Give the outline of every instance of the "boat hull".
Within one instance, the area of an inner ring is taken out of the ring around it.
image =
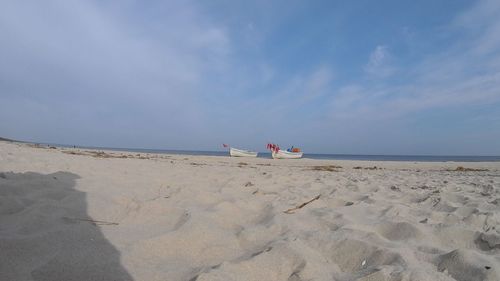
[[[272,153],[272,157],[275,159],[297,159],[302,158],[303,154],[302,152],[291,152],[280,150],[276,152],[273,151]]]
[[[255,152],[244,150],[233,148],[231,146],[230,151],[230,156],[233,157],[257,157],[258,153],[256,152]]]

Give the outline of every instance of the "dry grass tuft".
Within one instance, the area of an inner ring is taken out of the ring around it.
[[[448,169],[445,171],[457,171],[461,172],[474,171],[490,171],[487,169],[482,169],[468,168],[461,166],[459,166],[455,169]]]
[[[78,151],[64,150],[60,152],[67,154],[74,155],[90,156],[96,158],[119,158],[123,159],[125,158],[146,159],[150,159],[149,157],[143,156],[137,156],[121,154],[106,153],[102,151]]]

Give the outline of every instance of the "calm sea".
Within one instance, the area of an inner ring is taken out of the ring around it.
[[[456,162],[500,162],[500,156],[433,156],[411,155],[364,155],[342,154],[310,154],[304,153],[303,158],[330,160],[355,160],[378,161],[400,161],[423,162],[447,162],[451,161]],[[98,147],[85,147],[77,146],[77,148],[90,149],[96,149],[133,152],[142,153],[176,154],[181,155],[194,155],[217,156],[227,156],[229,155],[227,151],[202,151],[180,150],[145,149],[116,148]],[[266,152],[259,152],[258,157],[261,158],[271,158],[271,154]],[[72,146],[58,144],[55,146],[68,147],[74,147]]]

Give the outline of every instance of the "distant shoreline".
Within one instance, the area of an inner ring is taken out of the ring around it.
[[[18,142],[17,141],[10,139],[0,137],[0,141],[14,142]]]
[[[500,162],[500,156],[455,156],[411,155],[367,155],[345,154],[324,154],[304,153],[304,158],[320,160],[348,160],[371,161],[385,161],[408,162]],[[8,139],[4,138],[0,138],[0,140],[14,142],[27,143],[41,145],[52,146],[64,148],[74,148],[94,150],[104,150],[128,152],[165,154],[199,156],[228,156],[228,151],[206,151],[184,150],[155,149],[137,148],[123,148],[101,147],[79,146],[60,144],[45,143],[27,142]],[[267,152],[259,152],[258,158],[271,158],[271,154]]]

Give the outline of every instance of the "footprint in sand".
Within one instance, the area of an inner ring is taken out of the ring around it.
[[[188,222],[191,216],[189,212],[187,211],[186,211],[181,215],[179,216],[178,220],[174,226],[173,225],[172,231],[176,231]]]
[[[495,251],[500,252],[500,233],[494,230],[493,230],[486,233],[482,233],[478,235],[477,239],[475,240],[476,246],[480,249],[484,251]]]
[[[417,238],[422,236],[422,234],[418,228],[411,224],[406,222],[396,222],[398,223],[390,222],[384,222],[379,224],[377,231],[380,235],[389,240],[394,241],[404,241]]]

